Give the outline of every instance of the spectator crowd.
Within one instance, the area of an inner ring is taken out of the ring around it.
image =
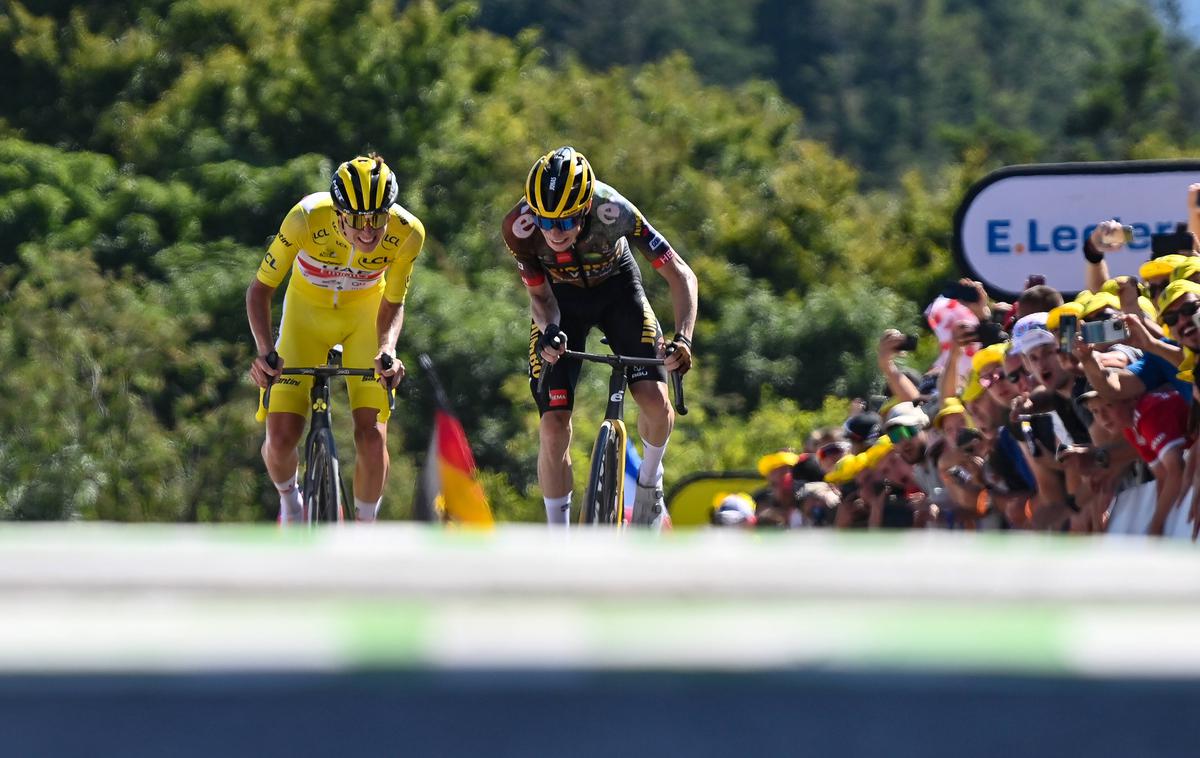
[[[887,388],[884,396],[851,402],[851,414],[840,427],[813,430],[800,451],[772,451],[758,462],[768,485],[758,493],[721,493],[713,501],[712,523],[726,526],[874,528],[1014,529],[1090,533],[1107,531],[1193,538],[1200,530],[1200,472],[1193,446],[1198,424],[1194,365],[1200,349],[1200,228],[1200,184],[1188,188],[1192,218],[1171,233],[1151,235],[1151,255],[1135,276],[1110,277],[1106,257],[1132,241],[1132,230],[1114,219],[1098,223],[1083,245],[1086,289],[1069,300],[1034,275],[1014,303],[992,302],[981,283],[965,279],[950,283],[925,311],[927,323],[941,344],[938,358],[922,372],[903,364],[917,343],[914,336],[888,329],[878,342],[878,364]]]

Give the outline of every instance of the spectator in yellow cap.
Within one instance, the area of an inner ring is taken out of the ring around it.
[[[949,446],[956,447],[959,433],[970,426],[965,407],[957,398],[949,398],[944,403],[932,421],[933,428],[942,434]]]
[[[1188,262],[1189,256],[1177,254],[1171,254],[1152,259],[1141,265],[1138,274],[1143,281],[1151,298],[1157,299],[1171,279],[1172,274],[1176,268]]]
[[[767,485],[754,493],[754,499],[760,512],[763,508],[776,508],[786,516],[795,505],[792,488],[793,482],[792,468],[801,460],[801,455],[789,450],[781,450],[761,457],[757,465],[758,472],[767,480]]]
[[[977,381],[993,402],[1002,409],[1007,410],[1019,393],[1016,385],[1008,381],[1005,369],[1005,358],[1011,343],[1002,343],[990,346],[976,353],[972,360],[973,373],[978,377]]]
[[[1190,404],[1192,397],[1192,386],[1178,377],[1178,365],[1184,362],[1185,355],[1180,345],[1194,351],[1200,350],[1200,331],[1192,319],[1200,309],[1200,285],[1187,279],[1180,279],[1168,284],[1159,298],[1159,322],[1171,329],[1178,344],[1155,339],[1146,329],[1139,317],[1126,314],[1125,319],[1131,343],[1144,351],[1142,357],[1128,366],[1126,370],[1106,371],[1092,346],[1082,342],[1076,342],[1076,354],[1088,380],[1101,397],[1107,400],[1119,400],[1135,398],[1169,384]]]
[[[1172,272],[1170,279],[1173,281],[1180,279],[1188,279],[1194,281],[1200,281],[1200,257],[1187,257],[1185,262],[1176,267]]]
[[[732,493],[720,492],[713,498],[713,506],[710,512],[710,523],[715,526],[753,528],[756,523],[755,503],[747,493]]]

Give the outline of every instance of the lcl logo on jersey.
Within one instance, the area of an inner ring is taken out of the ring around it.
[[[328,228],[324,228],[316,231],[313,235],[313,240],[318,241],[328,237],[330,233]]]
[[[383,245],[389,247],[396,247],[400,245],[400,240],[397,235],[390,234],[384,236],[382,242]]]
[[[391,260],[390,256],[377,256],[373,258],[369,258],[363,255],[359,260],[359,266],[379,266],[385,264]]]
[[[275,257],[271,253],[267,252],[264,256],[264,263],[268,266],[273,270],[277,270],[277,263]]]

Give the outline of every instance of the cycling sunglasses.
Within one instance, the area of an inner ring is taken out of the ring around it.
[[[342,218],[344,219],[348,226],[356,230],[360,230],[368,228],[377,229],[385,227],[388,221],[389,213],[385,211],[370,213],[341,213]]]
[[[1200,310],[1200,301],[1193,301],[1185,303],[1176,310],[1164,312],[1160,315],[1160,319],[1163,324],[1169,327],[1174,327],[1180,318],[1190,318]]]
[[[551,218],[540,216],[535,214],[534,218],[537,225],[541,230],[548,231],[557,228],[565,232],[570,231],[576,227],[581,221],[584,214],[582,212],[571,216],[560,218]]]

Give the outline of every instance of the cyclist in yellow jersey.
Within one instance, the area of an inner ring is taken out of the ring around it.
[[[374,365],[381,380],[349,380],[348,387],[356,450],[354,493],[358,521],[372,521],[377,515],[389,463],[386,443],[387,393],[404,376],[404,366],[394,355],[404,319],[404,302],[416,256],[423,246],[424,228],[417,218],[395,202],[399,191],[396,177],[380,156],[374,154],[355,158],[338,166],[329,191],[307,195],[291,209],[271,243],[246,294],[247,315],[258,353],[251,368],[252,379],[262,389],[273,379],[269,415],[260,407],[260,420],[265,416],[267,436],[261,451],[270,476],[280,494],[280,522],[299,521],[304,513],[297,482],[298,446],[309,410],[310,377],[279,376],[283,365],[310,366],[324,364],[329,348],[342,344],[344,365],[353,368]],[[274,293],[290,271],[291,277],[285,295],[278,341],[272,341],[271,308]],[[274,369],[265,359],[274,350],[281,359]],[[392,369],[384,370],[381,356],[393,357]]]

